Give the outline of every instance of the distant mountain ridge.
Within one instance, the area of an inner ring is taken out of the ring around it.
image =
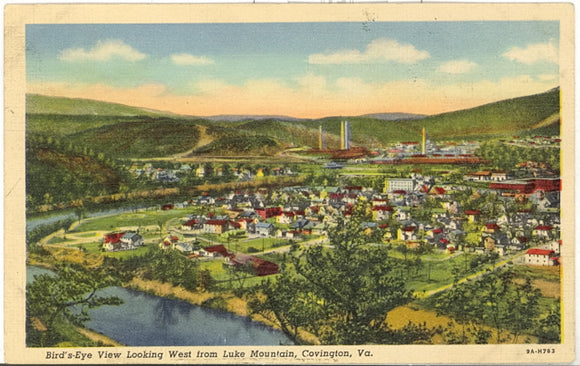
[[[359,117],[367,117],[374,118],[382,120],[390,121],[403,120],[415,120],[422,119],[428,117],[427,115],[418,114],[404,113],[373,113],[369,114],[366,114]]]
[[[209,117],[183,116],[117,104],[89,100],[27,95],[27,132],[32,136],[58,138],[62,143],[84,146],[98,152],[105,152],[120,158],[171,157],[203,155],[223,156],[264,155],[275,154],[289,147],[319,148],[319,130],[321,126],[325,135],[326,149],[340,149],[341,121],[350,121],[352,145],[370,148],[380,148],[392,143],[404,141],[420,141],[422,128],[426,129],[431,139],[435,141],[454,141],[468,139],[481,139],[531,134],[556,135],[560,134],[560,89],[556,88],[543,93],[500,101],[469,109],[430,116],[401,113],[378,113],[361,116],[338,116],[315,119],[300,119],[284,116],[243,116],[225,115]]]

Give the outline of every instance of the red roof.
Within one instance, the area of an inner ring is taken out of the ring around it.
[[[223,220],[209,220],[205,222],[205,224],[210,225],[223,226],[227,224],[227,221]]]
[[[410,232],[415,231],[416,229],[415,227],[411,226],[406,226],[408,227],[404,227],[403,230],[403,231]]]
[[[526,254],[538,255],[549,256],[553,254],[554,252],[553,250],[543,249],[532,248],[527,251]]]
[[[345,196],[345,194],[331,193],[330,192],[329,197],[332,199],[343,199]]]
[[[443,232],[443,230],[439,228],[438,229],[434,229],[433,232],[434,234],[438,234]]]
[[[120,242],[121,237],[126,233],[124,232],[120,233],[110,233],[105,235],[105,239],[104,242],[107,243],[115,244],[119,242]]]
[[[500,228],[496,223],[492,223],[490,224],[486,224],[486,228],[489,230],[499,230]]]
[[[393,211],[393,208],[389,206],[374,206],[373,209],[373,211]]]
[[[392,193],[397,194],[406,194],[408,193],[404,190],[396,190]]]
[[[480,211],[476,210],[466,210],[463,212],[467,215],[480,215],[481,213]]]
[[[450,241],[445,238],[443,238],[439,241],[443,244],[448,244],[449,242]]]
[[[445,189],[441,187],[434,187],[434,189],[437,194],[442,195],[446,193]]]
[[[215,245],[213,246],[204,247],[206,251],[212,253],[216,252],[220,254],[225,257],[227,257],[230,255],[224,245]]]
[[[539,225],[535,227],[535,230],[544,230],[549,231],[553,229],[553,227],[548,225]]]

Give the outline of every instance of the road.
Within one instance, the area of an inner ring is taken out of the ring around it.
[[[525,254],[525,252],[520,252],[510,256],[506,257],[497,263],[493,266],[493,270],[504,267],[506,265],[511,261],[514,262],[519,258]],[[447,290],[451,288],[454,284],[449,284],[439,288],[421,293],[417,293],[420,298],[425,298],[433,295]],[[489,268],[482,270],[475,273],[467,276],[458,281],[459,284],[471,280],[479,278],[487,274],[489,270]]]

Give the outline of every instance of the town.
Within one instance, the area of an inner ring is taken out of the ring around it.
[[[317,283],[303,267],[330,256],[347,255],[351,251],[378,251],[365,259],[378,276],[394,276],[395,282],[378,291],[388,293],[402,288],[414,295],[398,295],[387,314],[388,325],[412,315],[398,315],[418,308],[453,318],[454,312],[437,310],[457,291],[479,291],[469,284],[513,274],[497,283],[507,287],[497,293],[528,291],[530,298],[523,302],[543,314],[532,323],[551,322],[532,334],[540,339],[556,340],[552,314],[558,314],[562,247],[560,197],[562,186],[557,157],[560,141],[552,136],[514,137],[514,140],[434,142],[423,127],[419,141],[395,142],[377,150],[352,146],[349,123],[341,124],[340,149],[327,149],[324,129],[320,128],[318,149],[294,149],[284,154],[288,160],[266,163],[230,160],[133,161],[124,167],[137,183],[158,195],[142,197],[127,190],[124,194],[93,199],[119,208],[90,218],[83,203],[73,209],[75,219],[55,223],[48,236],[41,236],[37,248],[29,253],[29,263],[53,261],[57,263],[80,262],[89,267],[105,266],[128,286],[162,295],[157,288],[165,282],[198,298],[202,292],[212,295],[202,304],[275,324],[293,343],[349,343],[355,340],[312,336],[320,331],[315,326],[328,321],[318,309],[308,317],[320,317],[320,323],[306,323],[284,324],[290,314],[280,315],[289,300],[276,300],[277,295],[300,299],[302,283],[284,284],[299,273],[311,283]],[[482,327],[495,327],[495,333],[484,328],[461,336],[451,330],[461,325],[461,319],[449,320],[448,325],[416,330],[419,337],[438,342],[516,342],[520,333],[507,309],[504,323],[491,324],[479,318],[491,310],[482,308],[468,319]],[[346,271],[330,263],[352,259],[335,259],[312,267],[311,271]],[[352,272],[335,275],[343,278],[369,276],[360,271],[368,265],[363,264]],[[402,323],[384,343],[396,342],[398,332],[408,332]],[[513,149],[531,149],[515,161]],[[234,306],[239,300],[246,304],[243,310]],[[184,296],[182,292],[171,292],[172,296]],[[494,301],[509,301],[503,295]],[[486,304],[472,304],[474,310]],[[346,337],[338,332],[331,337]],[[269,294],[265,299],[255,293]],[[196,190],[188,187],[197,182]]]

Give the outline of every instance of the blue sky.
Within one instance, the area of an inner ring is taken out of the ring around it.
[[[278,114],[307,117],[387,112],[403,112],[432,114],[467,108],[498,100],[546,91],[558,85],[559,23],[554,21],[466,22],[432,22],[307,23],[179,24],[94,24],[26,25],[26,57],[28,92],[42,94],[95,99],[194,115],[235,114]]]

